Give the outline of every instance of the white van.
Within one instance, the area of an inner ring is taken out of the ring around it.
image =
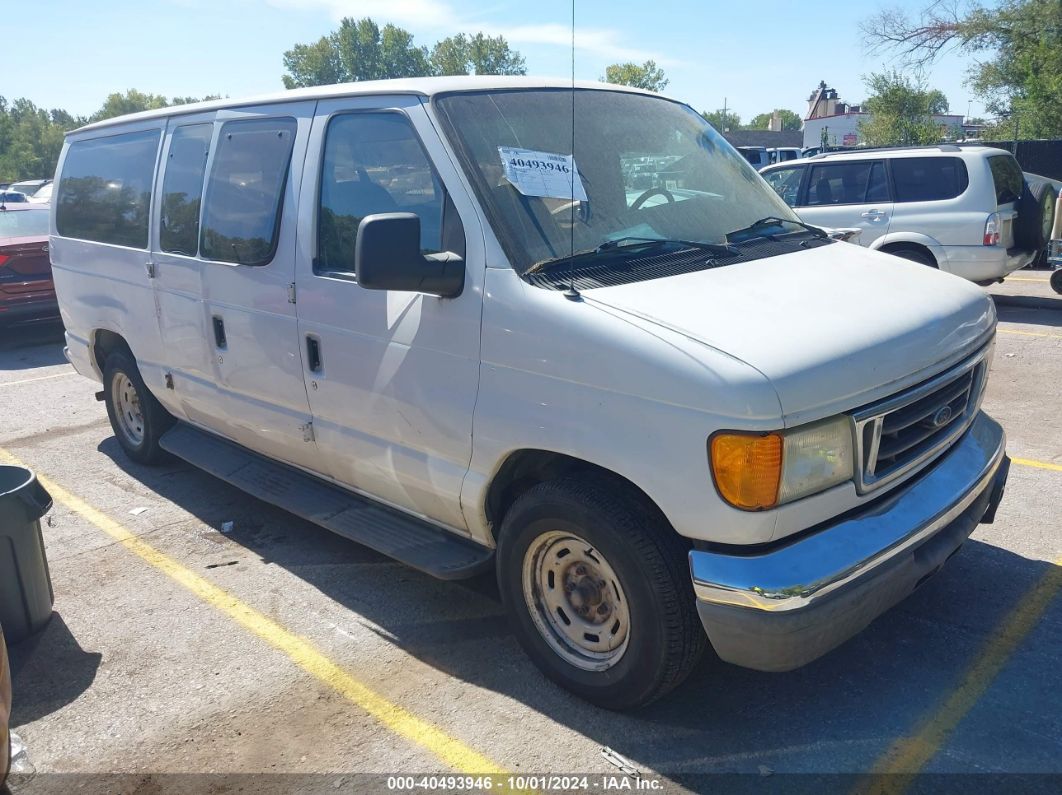
[[[821,226],[860,229],[860,244],[982,283],[995,282],[1033,261],[1049,240],[1055,197],[1051,185],[1042,185],[1040,195],[1033,196],[1012,153],[993,147],[944,144],[936,146],[854,150],[819,154],[811,158],[774,165],[760,171],[767,181],[804,221]]]
[[[1003,430],[980,410],[996,332],[994,308],[980,289],[947,275],[831,239],[801,222],[740,155],[688,105],[621,87],[531,79],[476,77],[367,82],[157,110],[90,125],[69,133],[59,164],[50,248],[71,363],[99,382],[117,439],[133,460],[150,463],[168,451],[259,497],[437,577],[455,579],[494,569],[517,637],[547,676],[598,704],[621,709],[657,699],[687,676],[708,641],[722,660],[763,670],[790,670],[828,652],[911,592],[996,511],[1008,470]]]

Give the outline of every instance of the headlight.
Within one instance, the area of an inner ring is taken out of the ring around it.
[[[762,434],[729,432],[717,433],[710,440],[710,462],[714,482],[722,497],[733,506],[747,510],[759,510],[776,506],[826,489],[853,477],[853,449],[851,425],[847,417],[842,416],[787,431]]]

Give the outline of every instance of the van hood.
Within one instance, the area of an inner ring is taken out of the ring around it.
[[[672,277],[583,291],[583,300],[671,330],[745,362],[769,379],[778,395],[787,426],[845,411],[894,393],[945,369],[989,340],[996,322],[995,305],[978,286],[935,269],[846,243],[836,244]]]

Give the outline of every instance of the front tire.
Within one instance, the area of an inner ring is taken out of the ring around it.
[[[1062,268],[1057,270],[1054,270],[1050,277],[1050,285],[1055,292],[1062,295]]]
[[[500,527],[496,560],[499,588],[518,640],[538,667],[553,681],[594,704],[611,709],[627,709],[651,703],[681,683],[695,666],[707,641],[698,618],[687,562],[688,546],[654,509],[622,485],[600,476],[549,481],[531,488],[514,503]]]
[[[172,426],[174,420],[147,388],[132,357],[124,351],[115,351],[108,355],[104,368],[104,391],[107,413],[116,438],[126,454],[135,462],[143,464],[156,464],[165,454],[158,442],[162,434]]]

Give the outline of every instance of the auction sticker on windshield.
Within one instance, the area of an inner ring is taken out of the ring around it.
[[[511,147],[498,147],[506,178],[518,191],[527,196],[546,198],[571,199],[587,202],[588,198],[574,162],[573,156]]]

